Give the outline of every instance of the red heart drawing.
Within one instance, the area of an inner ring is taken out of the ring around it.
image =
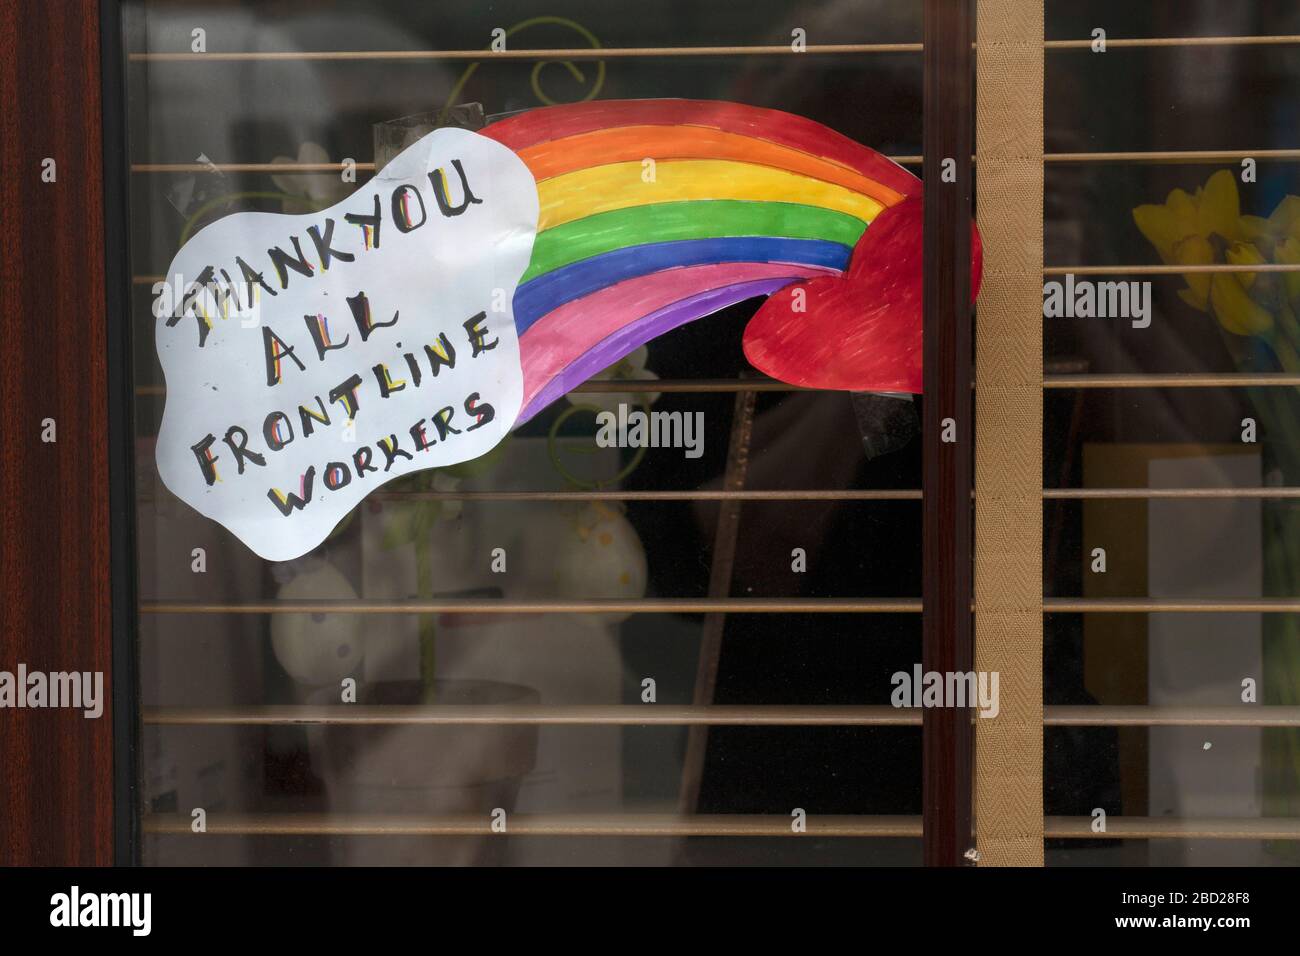
[[[843,276],[826,276],[792,284],[773,293],[745,327],[742,344],[747,360],[757,369],[787,384],[820,389],[922,393],[923,206],[920,196],[908,198],[880,213],[859,239]],[[972,262],[971,301],[978,294],[982,268],[982,250],[978,231],[972,223]]]

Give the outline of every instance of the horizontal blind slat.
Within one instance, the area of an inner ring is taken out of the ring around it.
[[[1300,598],[1259,599],[1255,598],[1205,600],[1199,599],[1166,599],[1135,598],[1127,599],[1101,598],[1051,598],[1044,601],[1044,613],[1296,613],[1300,613]]]
[[[1120,164],[1125,163],[1148,164],[1191,164],[1235,161],[1246,158],[1267,161],[1287,161],[1300,160],[1300,148],[1115,151],[1047,153],[1043,162],[1051,164]],[[213,163],[176,162],[172,163],[140,163],[130,165],[131,172],[142,174],[175,174],[213,172],[282,174],[287,173],[310,174],[339,173],[346,169],[362,172],[375,172],[374,162],[347,164],[340,163],[301,163],[235,162]],[[885,156],[899,165],[923,165],[923,157],[915,153]]]
[[[756,705],[601,705],[469,706],[443,705],[381,706],[352,704],[348,705],[282,705],[205,708],[176,707],[143,709],[143,723],[152,726],[271,726],[280,725],[383,726],[398,725],[439,726],[522,725],[553,726],[871,726],[884,727],[921,726],[922,710],[881,705],[840,706]],[[1244,705],[1224,706],[1049,705],[1044,710],[1043,726],[1300,727],[1300,706]],[[971,719],[977,723],[981,718],[972,710]]]
[[[145,614],[402,614],[580,614],[603,613],[771,613],[784,614],[807,613],[848,614],[885,613],[921,613],[922,600],[901,598],[854,599],[837,598],[792,600],[768,598],[730,599],[664,598],[640,601],[516,601],[500,599],[477,601],[286,601],[239,603],[174,602],[142,602],[138,609]],[[1049,613],[1300,613],[1300,597],[1267,599],[1249,598],[1208,600],[1182,599],[1056,597],[1043,600],[1041,611]]]
[[[724,815],[628,814],[511,814],[506,836],[641,836],[652,837],[723,836],[779,837],[788,836],[861,837],[921,837],[920,816],[808,816],[804,833],[794,832],[789,815]],[[320,813],[227,815],[213,813],[206,817],[205,835],[462,836],[499,837],[487,815],[401,816],[345,816]],[[142,827],[147,834],[192,835],[192,820],[186,815],[145,814]]]
[[[718,836],[781,837],[795,835],[833,837],[921,837],[921,817],[896,815],[861,816],[809,814],[805,834],[794,833],[789,816],[757,815],[593,814],[511,815],[506,836],[626,836],[667,837]],[[211,814],[207,816],[204,835],[298,836],[496,836],[486,815],[400,816],[313,814]],[[1300,840],[1300,818],[1167,818],[1108,816],[1104,832],[1094,832],[1092,817],[1045,817],[1044,837],[1051,839],[1149,839]],[[193,822],[188,815],[145,814],[142,823],[143,831],[155,835],[191,836]]]
[[[811,44],[797,50],[793,44],[650,47],[589,47],[542,49],[470,50],[268,51],[130,53],[129,62],[230,62],[275,61],[307,62],[314,61],[386,61],[390,62],[524,60],[555,61],[671,57],[783,56],[921,53],[924,47],[918,42],[895,43]]]
[[[140,611],[146,614],[283,614],[289,613],[408,614],[449,613],[508,614],[615,613],[921,613],[921,600],[905,598],[853,599],[715,599],[661,598],[644,600],[538,601],[499,600],[383,601],[284,601],[240,603],[176,602],[141,602]]]
[[[448,705],[381,706],[351,704],[318,706],[292,705],[227,708],[146,708],[143,713],[144,724],[157,726],[260,725],[309,724],[339,726],[378,725],[466,726],[479,725],[674,726],[920,726],[920,711],[888,706],[799,706],[673,705],[466,706]]]
[[[1279,372],[1273,373],[1232,372],[1228,373],[1128,373],[1124,374],[1084,373],[1045,374],[1043,387],[1056,389],[1095,388],[1220,388],[1300,386],[1300,374]]]
[[[1071,817],[1049,816],[1045,818],[1045,837],[1054,838],[1112,839],[1181,839],[1300,840],[1300,818],[1174,818],[1128,817],[1109,815],[1103,833],[1092,830],[1093,820],[1089,817]]]
[[[647,47],[589,47],[544,49],[470,50],[388,50],[286,51],[131,52],[126,58],[132,63],[172,63],[284,61],[295,62],[322,61],[378,61],[399,62],[515,60],[587,60],[659,57],[784,56],[922,53],[924,45],[919,42],[892,43],[812,44],[796,50],[792,44]],[[1125,50],[1187,47],[1282,46],[1300,45],[1300,35],[1281,34],[1195,37],[1106,38],[1107,49]],[[1043,40],[1044,49],[1050,51],[1090,51],[1095,41],[1091,37]]]
[[[1260,487],[1163,488],[1147,487],[1118,488],[1075,488],[1043,489],[1044,500],[1092,500],[1105,499],[1128,500],[1138,499],[1149,500],[1177,499],[1181,500],[1196,499],[1222,500],[1259,499],[1289,499],[1300,498],[1300,487],[1282,486]]]

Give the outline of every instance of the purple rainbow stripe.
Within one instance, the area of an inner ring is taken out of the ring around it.
[[[768,295],[793,281],[823,275],[836,275],[838,270],[817,266],[764,263],[736,263],[688,267],[631,279],[563,306],[536,323],[520,340],[521,351],[530,357],[525,367],[525,401],[518,422],[526,422],[552,402],[641,345],[681,325],[749,298]],[[690,294],[689,290],[703,287],[708,291]]]

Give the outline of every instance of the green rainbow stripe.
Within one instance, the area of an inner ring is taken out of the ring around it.
[[[621,248],[653,242],[749,236],[765,236],[795,239],[819,239],[853,247],[868,225],[854,216],[825,208],[782,202],[722,200],[695,200],[624,208],[590,216],[542,231],[537,237],[531,262],[521,280],[521,284],[558,268]]]

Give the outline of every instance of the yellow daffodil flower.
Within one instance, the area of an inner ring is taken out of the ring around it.
[[[1211,286],[1210,301],[1214,314],[1225,329],[1238,335],[1246,336],[1263,334],[1272,328],[1274,320],[1272,313],[1252,299],[1242,281],[1241,276],[1234,274],[1215,274]]]
[[[1143,205],[1133,211],[1134,219],[1142,233],[1155,247],[1164,263],[1175,265],[1207,265],[1215,262],[1215,251],[1210,236],[1217,235],[1227,241],[1234,242],[1243,239],[1238,191],[1235,178],[1230,171],[1223,170],[1216,173],[1193,196],[1180,189],[1172,190],[1164,205]],[[1205,311],[1209,305],[1213,283],[1210,274],[1190,273],[1183,276],[1188,288],[1180,291],[1181,297],[1198,310]]]
[[[1277,245],[1274,251],[1274,260],[1279,264],[1300,264],[1300,239],[1289,235],[1285,240]],[[1284,285],[1286,290],[1286,297],[1289,303],[1300,304],[1300,272],[1283,274]]]
[[[1256,243],[1266,255],[1273,254],[1276,248],[1290,238],[1300,239],[1300,197],[1291,195],[1281,201],[1271,215],[1266,218],[1248,215],[1241,216],[1239,226],[1242,239]]]
[[[1260,304],[1250,293],[1252,289],[1267,301],[1268,293],[1264,282],[1258,282],[1259,273],[1219,273],[1212,276],[1210,301],[1216,316],[1224,328],[1238,335],[1259,335],[1271,330],[1274,321],[1272,312]],[[1263,264],[1267,261],[1256,246],[1250,243],[1236,242],[1226,248],[1225,257],[1228,263],[1235,265]]]

